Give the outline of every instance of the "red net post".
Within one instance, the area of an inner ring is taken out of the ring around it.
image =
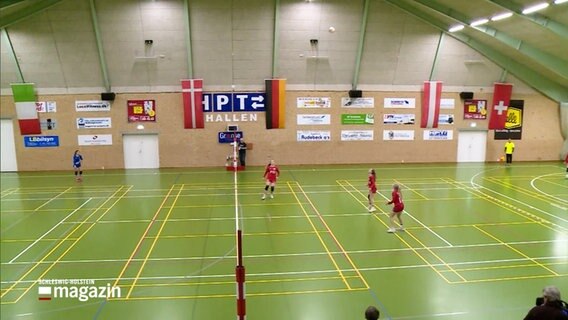
[[[243,264],[242,249],[242,231],[238,229],[237,234],[237,265],[235,269],[237,288],[237,320],[246,320],[246,310],[245,287],[245,268]]]

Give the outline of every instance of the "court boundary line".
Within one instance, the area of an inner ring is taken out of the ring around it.
[[[568,201],[559,198],[551,197],[549,194],[542,192],[539,193],[525,188],[523,187],[514,185],[508,182],[498,180],[492,177],[483,177],[484,180],[491,182],[495,184],[500,185],[508,189],[514,190],[542,202],[548,201],[547,205],[548,204],[552,204],[554,202],[564,205],[568,205]]]
[[[36,208],[35,207],[34,211],[38,211],[39,210],[48,204],[52,201],[58,198],[62,195],[71,190],[73,188],[71,187],[70,187],[65,190],[56,195],[57,196],[52,197],[44,203]]]

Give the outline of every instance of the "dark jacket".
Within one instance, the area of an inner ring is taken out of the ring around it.
[[[560,304],[552,302],[554,303],[548,303],[532,308],[524,319],[525,320],[568,320],[568,315],[565,314]]]

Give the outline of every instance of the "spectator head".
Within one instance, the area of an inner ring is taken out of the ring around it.
[[[378,320],[380,316],[380,313],[378,309],[372,306],[370,306],[366,309],[365,314],[365,319],[368,320]]]
[[[560,292],[558,288],[554,286],[548,286],[543,289],[543,296],[547,302],[552,302],[559,301],[561,300],[561,296]]]

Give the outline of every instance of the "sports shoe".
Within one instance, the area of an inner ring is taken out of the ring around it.
[[[376,211],[376,208],[372,207],[370,207],[369,209],[369,213],[370,211],[371,213]]]
[[[390,228],[386,231],[389,233],[394,233],[397,231],[393,228]]]
[[[270,194],[270,198],[273,199],[274,199],[274,195],[272,194]]]
[[[261,200],[265,200],[266,199],[266,195],[264,193],[261,198]]]
[[[404,232],[405,230],[406,229],[402,226],[399,227],[395,229],[398,231],[400,231]]]

